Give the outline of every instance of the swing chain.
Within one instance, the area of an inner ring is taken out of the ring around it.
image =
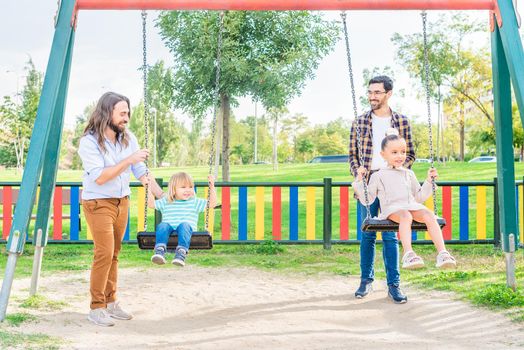
[[[424,67],[423,82],[425,86],[426,98],[428,121],[429,142],[430,162],[430,167],[434,169],[434,153],[433,148],[432,125],[431,111],[430,90],[430,81],[429,83],[430,76],[429,57],[428,50],[427,27],[427,15],[426,11],[422,11],[421,13],[423,25],[423,31]],[[437,213],[436,200],[436,187],[435,180],[433,177],[432,180],[433,210],[436,216]]]
[[[354,76],[352,66],[351,52],[349,43],[349,39],[347,23],[347,16],[345,11],[341,11],[341,15],[343,26],[345,41],[350,83],[354,116],[354,121],[356,125],[356,130],[358,146],[358,150],[359,162],[362,167],[364,163],[362,152],[362,139],[361,135],[360,124],[358,121],[358,115],[356,97],[354,83]],[[367,182],[367,177],[364,177],[363,180],[364,192],[366,211],[367,212],[366,217],[367,219],[371,218],[369,199],[368,187]]]
[[[143,92],[144,114],[144,126],[145,148],[149,150],[149,105],[147,89],[147,72],[148,68],[147,63],[147,29],[146,31],[147,23],[147,12],[143,9],[141,13],[142,21],[142,27],[143,49],[143,64],[142,68],[143,72]],[[144,217],[144,231],[147,231],[148,202],[149,198],[149,183],[150,182],[146,181],[145,186],[145,194]],[[148,179],[149,175],[148,163],[147,158],[144,162],[146,166],[146,179]]]
[[[219,27],[217,45],[217,54],[215,62],[215,84],[213,96],[213,117],[211,125],[211,140],[209,160],[209,171],[208,175],[212,176],[214,155],[213,151],[215,146],[216,126],[219,102],[221,63],[221,53],[223,36],[224,18],[225,13],[222,10],[219,15],[218,22]],[[205,219],[205,229],[211,232],[213,229],[208,227],[209,222],[210,208],[209,206],[211,193],[211,188],[208,181],[208,186],[207,201]]]

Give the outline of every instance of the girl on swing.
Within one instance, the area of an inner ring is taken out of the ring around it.
[[[402,260],[402,267],[408,269],[416,269],[424,266],[424,260],[414,252],[411,243],[411,225],[413,220],[425,224],[438,253],[436,260],[436,268],[451,268],[456,267],[456,261],[446,249],[440,227],[434,214],[422,204],[426,200],[432,195],[432,179],[436,179],[438,175],[435,168],[429,168],[427,178],[421,187],[413,171],[403,167],[406,157],[406,141],[400,137],[396,129],[391,128],[386,132],[386,136],[381,143],[381,154],[388,166],[371,174],[368,186],[368,203],[373,203],[378,196],[381,204],[381,211],[377,218],[382,220],[389,219],[399,224],[399,234],[404,253]],[[357,177],[352,186],[360,202],[366,206],[363,179],[367,170],[361,166],[357,171]]]
[[[217,199],[216,194],[214,177],[209,175],[208,180],[210,192],[209,202],[205,199],[195,197],[194,182],[192,178],[188,173],[182,172],[178,172],[171,176],[168,186],[168,194],[162,193],[156,200],[151,190],[148,195],[148,206],[153,209],[159,210],[162,215],[162,220],[156,228],[156,242],[154,250],[154,254],[151,259],[153,263],[161,265],[166,263],[165,254],[167,251],[167,244],[170,236],[175,230],[178,234],[178,244],[172,264],[179,266],[185,266],[185,260],[188,253],[193,232],[197,230],[198,214],[205,211],[207,206],[212,210],[216,205]],[[155,180],[150,176],[148,180],[152,184]],[[151,185],[147,188],[152,189]]]

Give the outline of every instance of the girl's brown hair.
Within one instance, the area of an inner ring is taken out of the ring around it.
[[[175,190],[176,186],[185,184],[194,187],[194,182],[192,178],[188,173],[183,172],[179,172],[172,175],[169,181],[168,190],[168,196],[167,198],[169,202],[173,202],[175,199],[175,194],[176,196]]]

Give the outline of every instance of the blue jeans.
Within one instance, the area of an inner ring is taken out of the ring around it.
[[[182,246],[187,252],[189,249],[191,238],[193,232],[192,228],[189,223],[185,222],[180,223],[176,229],[175,229],[169,224],[165,222],[161,222],[156,229],[156,240],[155,249],[158,247],[164,247],[166,250],[169,237],[175,230],[178,234],[178,242],[177,249]]]
[[[396,232],[382,232],[383,250],[383,258],[386,272],[387,284],[390,285],[399,285],[400,281],[399,264],[399,250]],[[360,257],[361,279],[362,281],[366,280],[370,281],[374,281],[374,262],[375,254],[376,232],[362,232],[362,236],[360,244]],[[380,205],[377,198],[370,206],[370,211],[371,217],[377,216]],[[367,212],[365,206],[358,202],[360,208],[361,218],[362,222],[366,217]]]

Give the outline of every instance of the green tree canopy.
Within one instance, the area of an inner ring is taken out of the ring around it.
[[[223,19],[224,25],[221,64],[220,62],[221,78],[219,89],[221,114],[223,121],[223,150],[222,154],[223,180],[229,181],[229,113],[231,105],[236,105],[238,97],[249,96],[261,102],[265,108],[282,108],[294,97],[299,95],[307,80],[312,78],[321,59],[332,50],[338,37],[338,28],[337,23],[324,20],[321,15],[303,11],[278,12],[274,11],[263,12],[257,11],[227,11]],[[215,64],[219,27],[219,13],[211,11],[174,11],[161,13],[157,23],[162,38],[174,57],[174,84],[173,105],[193,116],[201,117],[214,105]]]

